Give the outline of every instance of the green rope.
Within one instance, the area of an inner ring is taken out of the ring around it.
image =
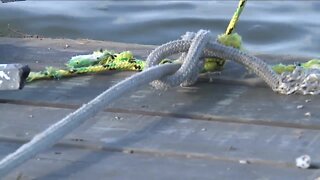
[[[246,0],[240,0],[237,8],[233,16],[230,21],[225,33],[224,34],[218,35],[217,41],[222,44],[224,45],[233,47],[237,49],[242,49],[242,39],[240,35],[236,33],[233,33],[234,30],[239,20],[239,18],[245,6]],[[218,58],[206,58],[205,60],[205,64],[204,69],[206,72],[221,71],[223,68],[226,61],[226,60]]]
[[[30,82],[41,79],[49,79],[53,78],[55,79],[59,79],[63,77],[74,76],[78,74],[95,73],[102,72],[110,70],[124,70],[143,71],[145,64],[145,62],[141,60],[135,59],[130,51],[126,51],[119,53],[113,53],[110,51],[105,50],[105,51],[99,50],[101,51],[96,51],[91,54],[87,55],[82,55],[76,56],[71,58],[66,65],[66,69],[60,69],[52,67],[48,67],[44,70],[39,72],[31,72],[27,78],[27,82]]]
[[[307,62],[295,64],[291,64],[285,65],[281,63],[276,65],[273,65],[272,68],[276,73],[281,74],[285,72],[290,72],[290,73],[294,71],[297,66],[301,67],[305,69],[320,69],[320,59],[312,59],[308,61]]]

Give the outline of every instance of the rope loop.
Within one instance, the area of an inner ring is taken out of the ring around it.
[[[165,89],[179,85],[182,86],[187,86],[191,85],[195,83],[197,79],[199,74],[204,66],[204,60],[201,58],[203,54],[204,49],[210,40],[211,38],[210,31],[204,30],[199,30],[196,34],[194,33],[188,32],[181,38],[185,41],[191,41],[190,47],[188,47],[188,52],[181,55],[178,61],[182,63],[181,67],[173,75],[169,75],[159,80],[153,81],[151,84],[157,89]],[[172,55],[177,53],[175,49],[177,48],[171,46],[172,42],[170,42],[160,46],[150,53],[147,59],[147,67],[149,68],[157,65],[165,58]],[[185,52],[181,50],[178,53]]]
[[[158,80],[153,81],[151,84],[157,89],[166,89],[178,85],[183,86],[190,85],[196,82],[199,73],[203,68],[204,63],[202,58],[217,58],[231,60],[236,62],[248,68],[264,81],[276,92],[285,93],[278,89],[281,82],[282,82],[280,76],[273,71],[271,67],[266,64],[263,60],[232,47],[225,46],[216,42],[210,42],[210,35],[209,31],[201,30],[190,40],[179,40],[171,41],[158,47],[150,53],[147,59],[146,68],[150,68],[158,65],[161,61],[169,56],[179,53],[183,53],[179,60],[179,61],[183,61],[180,69],[176,72]],[[188,34],[183,37],[186,39],[192,37],[192,34]],[[182,52],[189,52],[186,54]]]

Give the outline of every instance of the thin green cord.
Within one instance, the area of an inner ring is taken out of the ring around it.
[[[312,59],[308,61],[303,63],[295,64],[291,64],[285,65],[281,63],[279,64],[273,65],[272,68],[276,73],[281,74],[285,72],[290,72],[290,73],[294,71],[297,66],[299,66],[305,69],[320,69],[320,59]]]

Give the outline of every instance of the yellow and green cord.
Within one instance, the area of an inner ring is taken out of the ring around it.
[[[66,65],[67,69],[60,69],[52,67],[47,67],[45,70],[37,72],[31,72],[27,78],[27,82],[29,82],[41,79],[49,79],[53,78],[55,79],[59,79],[63,77],[67,77],[74,76],[79,74],[94,73],[103,72],[111,70],[122,70],[143,71],[145,64],[145,62],[141,60],[135,59],[130,51],[126,51],[119,53],[113,53],[106,50],[94,51],[92,55],[82,55],[76,56],[70,59]]]

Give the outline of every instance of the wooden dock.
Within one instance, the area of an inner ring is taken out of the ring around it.
[[[204,75],[195,86],[184,88],[178,87],[163,91],[155,90],[149,85],[142,86],[138,91],[126,95],[92,119],[88,119],[82,126],[67,136],[56,145],[25,163],[7,176],[6,179],[45,179],[184,179],[315,179],[320,177],[319,167],[320,163],[320,125],[319,96],[285,95],[276,94],[257,78],[251,75],[240,65],[229,62],[222,74],[210,80]],[[0,159],[30,140],[34,135],[42,131],[111,86],[136,72],[111,71],[93,75],[86,75],[58,80],[39,81],[27,84],[22,91],[0,91]],[[24,39],[0,38],[0,63],[17,63],[28,64],[34,71],[42,69],[46,66],[64,67],[64,64],[71,56],[90,53],[101,48],[118,51],[131,50],[137,57],[145,59],[154,46],[87,40],[51,39]],[[304,58],[285,56],[260,55],[270,64],[281,62],[293,62],[307,60]],[[313,166],[309,169],[300,169],[295,166],[295,158],[305,154],[311,155]],[[312,116],[306,116],[307,111]],[[302,108],[296,107],[302,104]]]

